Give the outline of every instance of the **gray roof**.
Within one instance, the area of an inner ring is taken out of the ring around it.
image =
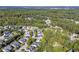
[[[18,41],[21,43],[23,43],[27,40],[23,38]]]
[[[20,45],[20,43],[16,41],[15,41],[10,44],[14,47],[19,47]]]
[[[3,51],[8,52],[12,50],[12,47],[9,45],[5,47],[4,46]]]

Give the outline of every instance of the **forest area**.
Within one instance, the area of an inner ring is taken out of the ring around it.
[[[77,9],[0,9],[0,26],[13,25],[20,26],[18,25],[25,26],[34,26],[38,27],[43,30],[44,36],[41,41],[41,43],[37,50],[37,51],[41,52],[39,51],[43,52],[41,51],[52,52],[66,52],[72,49],[76,50],[74,51],[79,51],[79,45],[78,47],[79,41],[79,22],[78,24],[79,20],[79,10]],[[78,35],[77,40],[73,41],[70,40],[70,35],[74,34],[72,33],[77,33]],[[52,27],[46,25],[45,20],[46,22],[48,16],[51,22],[51,25]],[[61,30],[60,28],[62,28],[62,32]]]

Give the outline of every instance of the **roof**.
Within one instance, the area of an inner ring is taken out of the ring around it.
[[[40,31],[38,34],[38,37],[42,37],[43,35],[42,31],[41,33]]]
[[[35,42],[31,45],[33,45],[36,46],[34,45],[39,46],[39,42]]]
[[[4,52],[11,52],[7,49],[3,49]]]
[[[67,52],[76,52],[74,51],[76,50],[72,49]]]
[[[11,45],[14,47],[19,47],[20,45],[20,43],[15,41],[16,42],[12,42]]]
[[[9,31],[5,31],[4,33],[5,34],[3,35],[8,37],[11,33]]]
[[[30,46],[29,50],[32,51],[35,47],[34,46]]]
[[[37,39],[36,42],[40,42],[40,39]]]
[[[30,45],[33,47],[37,47],[38,46],[34,44]]]
[[[26,36],[26,37],[23,38],[27,40],[30,38]]]
[[[42,34],[38,34],[38,37],[42,37]]]
[[[8,46],[4,47],[3,51],[8,52],[13,49],[12,48],[9,44]]]
[[[23,43],[27,40],[23,38],[18,41],[21,43]]]
[[[26,36],[30,36],[30,32],[26,32],[25,34]]]
[[[0,40],[4,40],[4,36],[0,36]]]
[[[9,31],[5,31],[4,34],[10,34],[10,32]]]

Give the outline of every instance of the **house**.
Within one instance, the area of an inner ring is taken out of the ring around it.
[[[31,17],[26,18],[29,20],[31,20]]]
[[[23,44],[26,42],[26,41],[27,40],[23,38],[18,41]]]
[[[3,43],[3,40],[0,40],[0,45],[4,44]]]
[[[30,48],[29,49],[31,53],[35,48],[34,46],[30,46]]]
[[[30,30],[31,26],[27,26],[27,30]]]
[[[15,30],[17,27],[13,25],[11,25],[10,29],[13,30]]]
[[[74,51],[76,50],[72,49],[67,52],[76,52]]]
[[[5,39],[4,36],[0,36],[0,40],[4,40]]]
[[[16,41],[15,41],[10,44],[10,45],[15,48],[19,48],[20,47],[20,43]]]
[[[23,26],[22,29],[25,30],[28,28],[25,26]]]
[[[41,33],[42,32],[38,33],[38,37],[42,37],[44,35]]]
[[[32,34],[32,38],[35,38],[35,34],[33,30]]]
[[[40,44],[40,42],[34,42],[33,44],[37,45],[38,47]]]
[[[44,34],[40,31],[38,31],[37,37],[39,38],[37,39],[42,39],[43,35]]]
[[[7,37],[4,37],[4,42],[11,42],[13,39],[13,37],[11,36]]]
[[[2,26],[0,26],[0,30],[3,30],[4,27]]]
[[[13,48],[9,45],[5,47],[1,50],[4,52],[10,52],[12,49]]]
[[[29,50],[32,52],[34,52],[39,45],[39,42],[35,42],[30,46]]]
[[[31,52],[30,49],[26,49],[25,51],[27,52]]]
[[[11,33],[9,31],[5,31],[4,33],[4,37],[9,37]]]
[[[28,40],[30,38],[26,37],[23,37],[23,39]]]
[[[11,29],[11,25],[6,25],[8,26],[4,26],[4,29]]]
[[[75,21],[76,24],[79,24],[79,21]]]
[[[59,29],[60,32],[63,32],[63,28],[58,26],[56,26],[52,28],[56,29],[55,30],[56,33]]]
[[[28,39],[30,36],[30,32],[28,30],[26,33],[25,31],[25,35]]]
[[[33,31],[38,29],[38,27],[30,27],[30,30]]]
[[[70,36],[70,40],[73,41],[77,39],[78,34],[74,33]]]
[[[36,48],[37,46],[38,45],[32,44],[31,46]]]
[[[37,37],[37,38],[36,42],[40,42],[40,41],[43,37],[43,33],[42,32],[38,32]]]
[[[40,41],[39,37],[36,41],[36,42],[40,42]]]
[[[37,47],[39,46],[39,42],[34,42],[31,46],[36,48]]]
[[[4,30],[8,29],[8,26],[4,26]]]
[[[3,45],[7,45],[6,44],[3,40],[0,40],[0,47],[1,49]]]
[[[45,20],[46,25],[50,26],[51,22],[52,21],[48,18],[49,19]]]

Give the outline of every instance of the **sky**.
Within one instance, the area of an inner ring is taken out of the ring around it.
[[[77,0],[0,0],[0,6],[79,6],[79,1]]]

